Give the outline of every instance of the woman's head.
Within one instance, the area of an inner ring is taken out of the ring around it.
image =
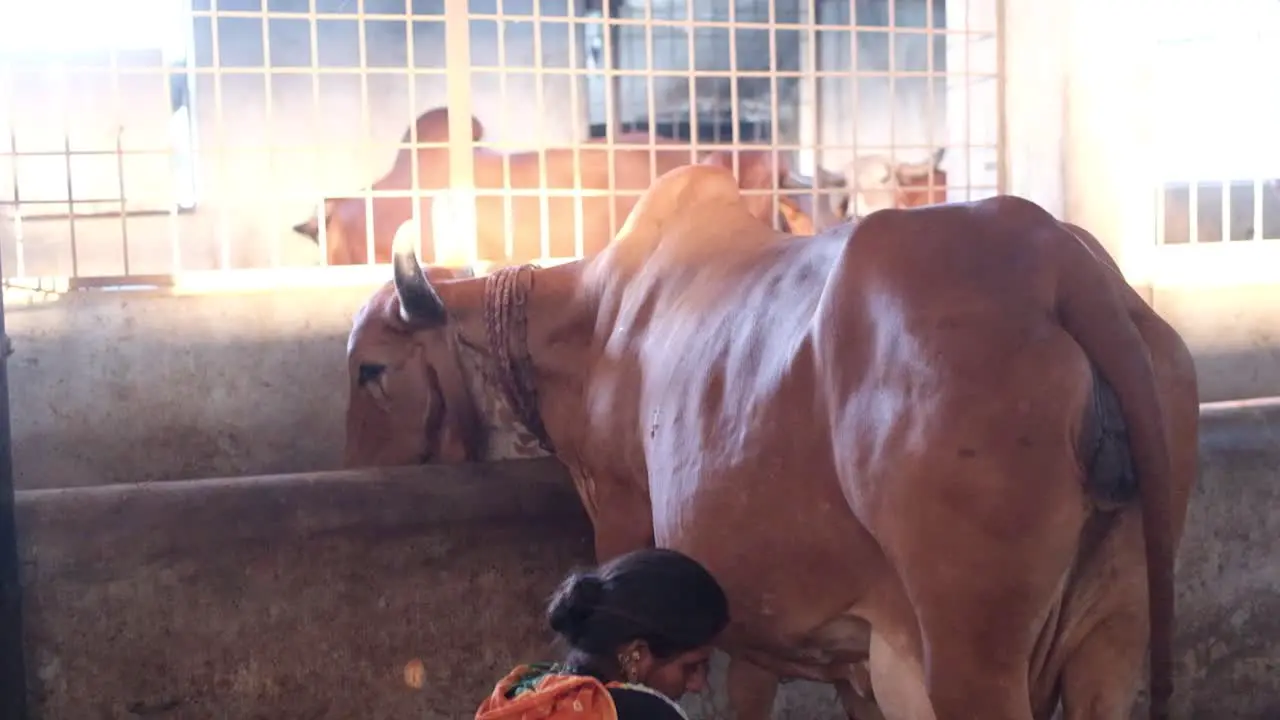
[[[728,623],[727,598],[716,580],[697,562],[675,550],[647,549],[621,556],[590,572],[575,573],[563,582],[550,603],[547,616],[552,629],[564,638],[572,650],[570,665],[610,680],[617,679],[643,683],[675,699],[688,692],[697,692],[704,686],[712,642]]]

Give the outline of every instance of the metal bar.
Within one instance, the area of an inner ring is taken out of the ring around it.
[[[860,71],[859,47],[856,29],[851,29],[849,33],[850,43],[850,56],[849,79],[851,87],[849,95],[852,115],[852,131],[850,135],[853,145],[851,162],[856,162],[859,157],[859,137],[862,111],[861,98],[861,80],[863,76]],[[856,210],[860,178],[857,173],[851,178],[846,177],[846,190],[848,194],[846,214],[852,210]],[[851,0],[849,6],[849,25],[853,28],[858,27],[856,0]],[[833,194],[829,189],[824,197],[829,205]],[[893,59],[891,46],[889,71],[893,70]],[[893,103],[892,93],[889,101]],[[889,0],[891,4],[897,0]],[[892,29],[888,35],[892,37]],[[890,153],[894,152],[891,146]]]
[[[973,134],[973,110],[972,106],[973,84],[969,78],[971,67],[972,46],[973,34],[966,34],[961,38],[965,48],[964,55],[964,67],[966,82],[964,95],[965,131],[965,150],[966,158],[965,165],[966,201],[973,201],[973,161],[974,155],[972,146]],[[964,26],[966,31],[972,29],[972,16],[971,12],[972,2],[964,2]]]
[[[361,120],[360,134],[365,147],[364,160],[364,169],[368,170],[369,155],[373,145],[372,140],[370,98],[369,91],[367,22],[365,15],[366,0],[356,0],[357,16],[357,38],[360,94]],[[373,199],[367,195],[362,199],[365,206],[364,220],[365,228],[365,264],[372,264],[376,263],[375,248],[375,208]],[[365,171],[362,175],[370,174]]]
[[[64,169],[66,174],[67,208],[68,230],[71,253],[72,275],[79,275],[78,255],[78,242],[75,219],[75,209],[76,201],[74,188],[72,156],[69,154],[72,148],[70,135],[71,131],[71,123],[70,116],[67,106],[67,78],[65,72],[58,72],[58,80],[57,84],[59,101],[62,108],[63,134],[63,149],[65,153]]]
[[[86,211],[73,214],[67,213],[34,214],[29,212],[23,213],[22,218],[29,222],[64,220],[73,217],[77,219],[119,219],[123,213],[110,211]],[[187,215],[194,214],[194,209],[179,208],[174,210],[165,210],[147,209],[129,210],[123,214],[129,217],[158,217],[172,214]],[[66,205],[67,201],[59,199],[55,200],[38,200],[0,201],[0,207],[11,206],[16,208],[21,207],[45,205]],[[76,202],[82,205],[120,203],[120,199],[112,196],[102,198],[79,198]]]
[[[60,158],[68,156],[75,157],[115,157],[119,152],[117,148],[113,147],[109,149],[91,150],[80,150],[76,149],[66,150],[38,150],[14,152],[0,152],[0,157],[28,158],[35,157],[56,157]],[[130,151],[126,154],[133,156],[148,156],[155,155],[160,156],[172,154],[170,149],[139,149]]]
[[[311,13],[304,11],[268,11],[222,10],[192,11],[192,17],[211,17],[214,13],[223,18],[257,19],[265,15],[275,19],[292,19],[305,20],[312,17]],[[373,13],[365,12],[354,14],[320,12],[315,14],[316,19],[350,21],[358,17],[372,21],[402,21],[417,16],[401,13]],[[751,29],[766,30],[770,27],[768,21],[743,21],[731,22],[727,20],[699,20],[695,22],[699,28]],[[614,13],[611,20],[620,26],[643,27],[647,21],[643,18],[625,18]],[[485,13],[469,13],[470,20],[496,20],[509,19],[503,12]],[[686,20],[666,18],[653,18],[654,27],[681,27]],[[886,32],[883,26],[851,24],[844,29],[868,32]],[[958,34],[971,33],[990,33],[995,31],[994,25],[990,28],[973,28],[951,31]],[[928,34],[927,28],[903,27],[898,30],[904,33]],[[813,29],[813,23],[787,23],[788,27],[799,29]],[[585,17],[576,19],[581,23],[595,22]]]
[[[1007,115],[1005,111],[1007,87],[1005,22],[1006,0],[996,0],[996,73],[997,110],[996,114],[997,132],[997,184],[1001,193],[1007,192],[1009,185],[1008,132]]]
[[[646,110],[649,126],[648,140],[649,146],[649,162],[650,182],[655,181],[658,175],[657,148],[657,132],[655,126],[655,121],[657,116],[655,78],[651,71],[655,68],[654,27],[652,21],[654,17],[652,2],[645,2],[643,11],[646,22],[644,28],[644,44],[645,68],[650,72],[645,82],[645,94]]]
[[[467,0],[444,0],[446,63],[448,74],[446,93],[449,122],[450,187],[453,191],[448,201],[450,211],[456,217],[460,211],[466,220],[464,226],[469,232],[470,251],[466,260],[475,261],[477,243],[475,218],[476,213],[473,145],[471,139],[471,119],[473,115],[470,81],[470,20]],[[437,262],[446,263],[455,261],[454,257],[442,258],[437,254]]]
[[[225,155],[227,144],[225,109],[222,78],[222,74],[215,72],[213,76],[214,102],[214,123],[218,149],[215,162],[215,173],[218,179],[217,185],[223,193],[228,188]],[[230,264],[230,253],[227,221],[226,202],[219,202],[217,206],[217,213],[215,221],[215,232],[218,248],[218,262],[220,269],[227,270]],[[211,66],[216,69],[222,69],[220,23],[218,8],[219,0],[209,0],[211,17]]]
[[[313,103],[313,107],[318,110],[321,105],[318,29],[317,0],[308,0],[309,54],[309,67],[299,69],[307,71],[310,75]],[[321,198],[315,209],[315,216],[317,220],[317,241],[321,264],[327,266],[329,261],[327,227],[325,202]],[[414,82],[415,78],[410,77],[410,82]]]
[[[1155,189],[1155,242],[1159,245],[1167,244],[1166,239],[1167,226],[1166,219],[1166,195],[1167,191],[1164,185],[1160,184]]]
[[[771,72],[769,88],[769,105],[771,133],[770,142],[772,149],[770,155],[771,187],[771,221],[775,229],[779,229],[780,207],[780,181],[779,174],[780,155],[775,143],[778,139],[780,126],[779,113],[779,85],[777,75],[779,60],[777,41],[777,3],[769,0],[766,3],[769,28],[768,35],[769,68]]]
[[[541,0],[532,0],[534,84],[538,134],[538,177],[539,189],[547,190],[549,185],[547,171],[547,159],[545,138],[546,126],[545,80],[542,56],[543,51],[541,15]],[[545,191],[539,194],[539,214],[540,256],[551,256],[550,217],[549,197]]]
[[[324,76],[390,76],[401,77],[407,74],[418,76],[447,75],[443,71],[432,69],[401,70],[383,67],[353,68],[317,68],[281,66],[270,68],[274,75],[310,75],[314,73]],[[799,79],[815,74],[820,77],[842,78],[848,76],[848,70],[804,71],[788,71],[740,70],[735,73],[727,70],[697,70],[697,77],[729,79],[733,77],[763,79],[773,77]],[[865,78],[923,78],[948,74],[963,77],[995,79],[998,75],[994,72],[948,73],[944,71],[931,72],[906,70],[860,70],[857,76]],[[653,70],[618,68],[607,71],[611,76],[641,78],[653,77],[684,78],[689,77],[689,71],[657,69]],[[264,72],[264,68],[227,67],[223,68],[193,68],[190,73],[194,77],[256,76]],[[543,73],[549,75],[591,76],[600,72],[592,69],[545,67]],[[67,64],[63,66],[67,71],[87,75],[109,75],[110,70],[101,66],[80,66]],[[130,70],[129,75],[139,77],[150,75],[163,75],[168,72],[163,68],[139,68]],[[504,70],[502,66],[474,65],[469,68],[473,72],[500,72]],[[159,153],[163,150],[137,150],[141,152]],[[958,35],[956,31],[938,33],[945,35]],[[80,151],[101,153],[108,151]]]
[[[896,39],[897,31],[896,12],[897,4],[896,0],[888,0],[888,30],[887,34],[889,70],[888,84],[889,90],[889,120],[888,125],[891,163],[896,168],[899,161],[896,140],[896,121],[898,107],[897,86],[895,71],[898,64]],[[895,191],[894,204],[897,205],[897,178],[892,178],[892,186]],[[851,16],[851,21],[855,21],[855,17]],[[857,5],[851,5],[851,10]]]
[[[274,127],[276,118],[274,110],[274,97],[272,49],[270,37],[270,21],[273,16],[269,13],[264,13],[261,22],[263,57],[263,79],[265,121],[268,144],[274,146],[275,134]],[[269,260],[270,267],[279,267],[282,263],[280,237],[277,232],[270,235]],[[276,186],[276,155],[272,148],[266,154],[267,163],[266,174],[271,186]],[[272,228],[283,226],[278,203],[271,202],[269,206],[268,216]]]
[[[18,162],[10,162],[13,197],[12,206],[15,210],[12,219],[14,230],[15,249],[17,268],[17,276],[25,276],[25,243],[24,238],[22,204],[19,182]],[[16,154],[17,148],[16,123],[13,109],[16,103],[9,103],[9,139],[11,147]]]
[[[123,271],[125,275],[130,274],[130,253],[128,229],[128,223],[129,215],[127,207],[127,197],[125,183],[123,137],[123,128],[117,128],[116,133],[117,161],[116,166],[120,208],[119,217],[121,229],[121,236]]]
[[[1224,174],[1219,189],[1219,198],[1221,214],[1220,224],[1221,240],[1223,243],[1231,241],[1231,199],[1232,181],[1230,177]]]
[[[810,197],[811,207],[816,211],[822,199],[821,184],[822,170],[825,166],[823,155],[825,133],[823,92],[824,88],[818,70],[820,66],[822,36],[816,31],[820,21],[818,0],[808,0],[807,47],[808,57],[806,77],[801,81],[809,85],[812,108],[813,168],[813,181],[810,188]]]
[[[24,720],[28,717],[26,668],[23,644],[22,588],[20,574],[20,555],[17,544],[15,509],[15,482],[12,454],[11,414],[7,360],[12,349],[6,328],[3,293],[0,293],[0,717]]]
[[[696,0],[686,0],[685,13],[685,23],[687,47],[687,86],[688,92],[687,115],[692,130],[690,134],[691,149],[690,154],[690,163],[697,161],[697,145],[700,140],[696,125],[697,115],[697,56],[696,29],[699,25],[695,22],[696,14]]]
[[[730,73],[729,84],[731,131],[731,142],[736,145],[740,143],[741,108],[738,90],[737,59],[737,34],[736,29],[737,9],[737,0],[727,0],[728,16],[730,26],[727,31],[728,39],[728,51]],[[735,176],[740,176],[740,153],[733,153],[732,158],[732,169]]]
[[[925,109],[926,137],[930,146],[936,147],[938,139],[935,134],[937,125],[936,118],[938,108],[936,103],[934,82],[932,78],[925,81]],[[937,61],[935,50],[935,34],[926,35],[926,72],[935,72]],[[928,201],[932,204],[938,184],[937,167],[934,163],[929,173],[929,178],[926,190]],[[934,0],[925,0],[925,26],[930,29],[934,29],[937,21],[934,11]],[[1003,102],[999,105],[1001,115],[1003,115]],[[933,150],[928,157],[932,160],[935,150]]]
[[[198,203],[197,177],[198,137],[195,125],[195,83],[191,71],[191,63],[195,55],[194,38],[194,24],[190,20],[190,0],[181,0],[179,7],[179,16],[183,30],[183,49],[180,82],[175,83],[175,60],[162,53],[163,64],[170,74],[166,81],[169,90],[167,107],[171,125],[168,137],[175,157],[170,157],[171,179],[180,186],[166,214],[172,272],[182,272],[182,257],[181,226],[178,219],[183,210],[193,211]],[[174,138],[173,117],[181,112],[184,120],[180,137]]]
[[[118,199],[120,209],[119,218],[120,224],[123,271],[126,276],[130,270],[127,196],[125,177],[125,155],[123,143],[124,127],[118,123],[114,129],[115,144],[115,164]],[[118,51],[112,49],[108,51],[109,65],[112,70],[111,79],[112,111],[117,121],[122,115],[122,109]]]
[[[1263,216],[1264,194],[1263,189],[1265,180],[1260,179],[1253,180],[1253,202],[1252,225],[1253,231],[1250,240],[1262,240],[1265,236],[1263,225]]]
[[[508,74],[505,69],[508,63],[506,49],[506,20],[500,20],[496,22],[497,30],[497,46],[498,66],[504,69],[498,72],[501,106],[505,108],[510,107],[508,89]],[[505,260],[509,261],[515,258],[513,203],[513,196],[505,192],[502,196],[503,214],[503,251]],[[502,186],[506,191],[512,188],[511,161],[511,153],[504,148],[501,152],[502,176]],[[510,116],[503,115],[504,135],[509,129]]]
[[[574,77],[570,81],[571,130],[574,141],[572,145],[575,198],[573,199],[575,236],[573,255],[580,257],[585,254],[585,213],[581,195],[582,181],[581,144],[584,134],[581,127],[583,118],[590,122],[589,109],[583,107],[581,79]],[[579,0],[566,0],[567,18],[571,24],[568,29],[570,69],[580,69],[580,34],[586,25],[576,24]]]
[[[1189,242],[1196,245],[1202,241],[1199,235],[1199,214],[1198,210],[1199,200],[1199,184],[1197,180],[1188,181],[1188,192]]]
[[[620,26],[614,16],[613,0],[601,0],[603,57],[604,63],[605,116],[606,130],[605,140],[607,185],[611,194],[616,192],[616,165],[615,161],[617,136],[621,112],[619,105],[621,101],[621,79],[617,72],[619,66],[618,41]],[[609,202],[609,218],[610,236],[616,235],[620,228],[620,220],[615,202]]]

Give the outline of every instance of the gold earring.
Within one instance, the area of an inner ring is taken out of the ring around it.
[[[638,679],[638,672],[636,666],[639,660],[639,655],[638,651],[634,651],[629,658],[620,654],[618,658],[619,665],[622,667],[626,680],[630,683],[636,683]]]

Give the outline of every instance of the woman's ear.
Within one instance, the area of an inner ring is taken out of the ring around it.
[[[656,661],[646,641],[637,639],[623,645],[619,652],[619,663],[621,667],[624,680],[635,683],[643,683],[652,671],[656,663]]]

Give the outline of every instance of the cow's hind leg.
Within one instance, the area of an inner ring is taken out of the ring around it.
[[[1063,720],[1126,720],[1131,717],[1137,690],[1142,677],[1146,647],[1146,623],[1143,614],[1132,616],[1117,614],[1096,626],[1072,654],[1063,669],[1062,680]]]
[[[885,508],[890,515],[911,520],[891,541],[900,574],[919,618],[924,648],[926,684],[937,720],[1032,720],[1029,684],[1029,664],[1035,641],[1075,555],[1084,512],[1073,448],[1054,444],[1031,424],[1007,437],[947,438],[939,445],[960,456],[949,462],[936,461],[926,474],[909,479],[908,489]]]
[[[1091,624],[1081,627],[1086,631],[1074,647],[1070,647],[1061,671],[1060,684],[1064,720],[1128,720],[1143,676],[1148,646],[1149,630],[1145,577],[1142,571],[1143,554],[1140,513],[1134,507],[1125,510],[1092,553],[1075,593],[1091,604],[1077,610]]]

